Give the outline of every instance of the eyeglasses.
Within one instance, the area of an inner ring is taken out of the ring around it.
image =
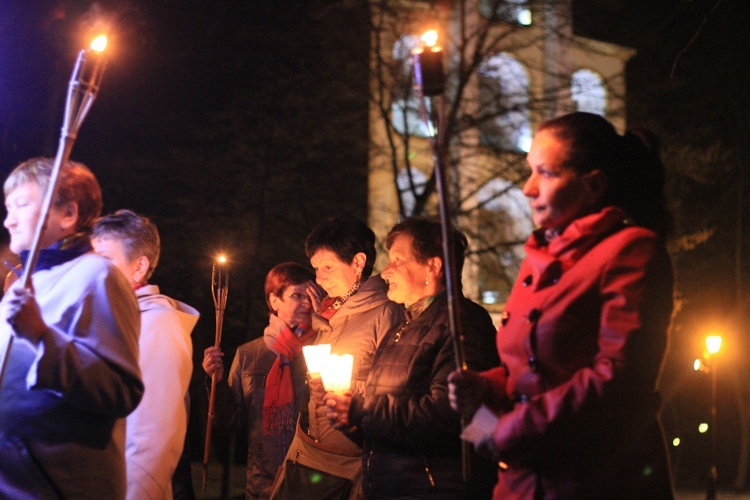
[[[289,295],[285,295],[284,297],[289,298],[295,301],[296,302],[302,302],[304,301],[312,303],[310,298],[307,294],[297,293],[293,293]]]

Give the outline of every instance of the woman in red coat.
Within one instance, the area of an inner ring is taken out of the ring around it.
[[[630,133],[620,136],[606,119],[587,113],[572,113],[541,124],[526,158],[531,171],[524,188],[537,228],[525,245],[526,257],[502,315],[496,342],[502,366],[486,372],[452,372],[449,395],[454,409],[473,419],[462,436],[502,462],[493,498],[564,499],[571,498],[673,498],[667,454],[658,417],[659,401],[656,385],[667,343],[667,332],[673,308],[673,271],[664,243],[669,222],[663,193],[664,169],[649,135]]]

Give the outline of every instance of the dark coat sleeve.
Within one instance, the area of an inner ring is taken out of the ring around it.
[[[423,320],[406,332],[395,349],[392,340],[392,334],[386,337],[383,347],[384,351],[376,358],[375,377],[368,386],[364,404],[362,423],[366,438],[385,446],[416,451],[446,446],[439,436],[451,436],[449,447],[457,445],[460,431],[460,418],[450,407],[448,400],[447,377],[457,366],[445,304],[434,304],[444,306],[439,314],[431,318],[419,316]],[[463,300],[461,310],[465,355],[468,366],[478,369],[490,368],[500,363],[494,345],[494,328],[487,312],[476,304]],[[429,308],[422,316],[431,314]]]

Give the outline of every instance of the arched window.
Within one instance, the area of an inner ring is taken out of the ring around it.
[[[533,228],[528,201],[521,188],[506,179],[498,178],[492,178],[477,190],[476,197],[478,205],[481,209],[502,217],[504,221],[500,237],[506,240],[522,240],[526,238]]]
[[[393,59],[395,64],[393,94],[393,100],[391,110],[391,119],[394,128],[398,133],[427,138],[428,134],[426,127],[421,118],[420,109],[420,102],[413,89],[411,64],[412,58],[411,53],[413,49],[419,46],[419,38],[415,35],[402,35],[395,43],[393,49]]]
[[[476,247],[477,253],[476,260],[479,270],[477,281],[482,302],[486,305],[500,304],[506,301],[524,255],[523,244],[532,230],[533,226],[528,201],[520,188],[510,181],[500,178],[493,178],[479,188],[476,194],[476,200],[479,207],[475,221],[477,238]]]
[[[528,4],[528,0],[482,0],[480,9],[483,16],[488,18],[500,20],[525,26],[532,25],[532,16]]]
[[[400,169],[397,175],[396,181],[400,198],[401,198],[405,214],[407,216],[416,215],[413,213],[416,202],[416,195],[420,195],[424,192],[427,179],[426,175],[419,169],[413,167],[409,169],[405,168]],[[411,182],[409,177],[411,172]]]
[[[482,119],[480,125],[480,142],[484,145],[497,149],[527,152],[531,143],[531,132],[529,106],[529,79],[524,66],[508,53],[500,53],[487,57],[479,69],[480,81],[480,106],[479,115]]]
[[[587,69],[581,69],[574,72],[571,79],[571,97],[575,105],[577,111],[584,111],[600,115],[606,118],[606,109],[607,99],[606,90],[602,78],[596,73]]]

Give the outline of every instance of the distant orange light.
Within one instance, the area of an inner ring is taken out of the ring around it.
[[[91,42],[90,47],[92,51],[98,52],[102,52],[106,49],[107,43],[107,39],[106,35],[99,35]]]
[[[225,264],[227,261],[227,259],[225,255],[219,255],[217,259],[217,262],[220,264]]]

